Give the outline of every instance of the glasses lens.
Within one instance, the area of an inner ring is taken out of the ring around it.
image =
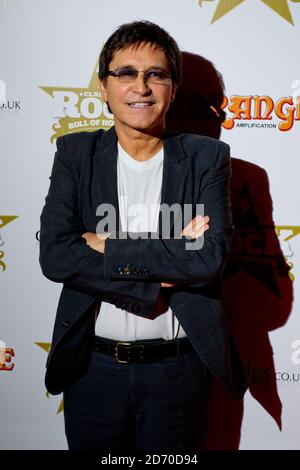
[[[137,70],[130,68],[123,68],[115,71],[116,75],[117,73],[118,81],[121,83],[128,83],[132,82],[137,78],[138,72]]]
[[[151,83],[164,84],[169,83],[171,79],[169,74],[166,72],[159,70],[150,70],[146,72],[145,73],[145,79],[149,81]]]

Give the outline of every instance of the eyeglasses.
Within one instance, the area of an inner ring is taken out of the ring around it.
[[[172,79],[172,73],[169,73],[162,70],[156,69],[151,69],[147,71],[138,70],[130,67],[125,67],[123,68],[116,69],[113,71],[108,71],[108,74],[113,77],[116,77],[120,84],[129,84],[135,82],[140,72],[144,74],[144,79],[145,83],[161,84],[163,85],[170,84],[170,80]]]

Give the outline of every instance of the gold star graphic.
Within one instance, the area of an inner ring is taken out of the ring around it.
[[[35,344],[48,353],[49,352],[51,347],[51,343],[39,342],[35,342]],[[64,409],[63,404],[63,398],[60,403],[56,413],[57,415],[61,413],[63,410]],[[46,393],[47,398],[49,398],[49,393],[47,390]]]
[[[211,24],[218,20],[222,17],[226,15],[227,13],[235,8],[245,1],[246,0],[219,0],[219,2],[215,11],[213,17],[211,21]]]
[[[290,10],[288,3],[288,0],[260,0],[265,4],[274,11],[291,24],[294,25],[293,19]],[[215,11],[212,19],[211,24],[218,20],[245,1],[246,0],[220,0]],[[198,0],[201,7],[203,2],[204,1],[213,1],[211,0]],[[300,0],[290,0],[294,3],[299,3]]]
[[[0,215],[0,229],[1,229],[6,225],[18,217],[19,216],[10,216]]]
[[[287,0],[260,0],[264,3],[286,20],[291,24],[294,25],[294,24],[290,10]],[[294,0],[294,3],[299,2],[300,0]]]

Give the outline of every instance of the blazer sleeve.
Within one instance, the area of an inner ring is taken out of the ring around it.
[[[123,308],[144,317],[152,311],[156,302],[160,287],[160,283],[150,282],[137,282],[128,279],[125,283],[118,280],[112,280],[104,276],[104,255],[90,248],[82,237],[82,233],[87,232],[79,213],[77,199],[78,195],[77,176],[65,150],[64,138],[57,138],[57,148],[50,178],[50,185],[40,219],[40,251],[39,260],[43,274],[52,281],[62,283],[69,288],[83,292],[120,306],[120,300]]]
[[[111,279],[125,279],[161,281],[185,284],[196,287],[201,287],[215,282],[221,274],[230,248],[233,230],[230,201],[229,180],[231,172],[230,165],[230,149],[228,145],[220,142],[218,151],[208,175],[202,186],[196,202],[204,205],[204,213],[210,217],[210,227],[202,237],[203,247],[187,250],[187,243],[193,241],[188,237],[166,239],[146,237],[143,233],[139,239],[125,239],[124,235],[119,239],[108,238],[105,245],[104,266],[104,275]],[[140,260],[139,265],[136,260]]]

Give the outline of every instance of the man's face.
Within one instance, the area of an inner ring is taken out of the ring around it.
[[[124,131],[133,130],[149,133],[160,133],[164,130],[165,124],[165,116],[171,102],[174,98],[176,90],[176,86],[170,78],[166,83],[152,83],[150,80],[146,81],[143,73],[139,73],[136,79],[130,83],[121,83],[117,77],[108,76],[105,82],[100,82],[100,88],[102,97],[109,105],[114,115],[116,130]],[[109,70],[114,71],[122,68],[127,67],[141,71],[161,70],[171,74],[171,66],[164,52],[156,46],[145,43],[138,46],[132,46],[126,49],[121,49],[115,53],[109,65]]]

